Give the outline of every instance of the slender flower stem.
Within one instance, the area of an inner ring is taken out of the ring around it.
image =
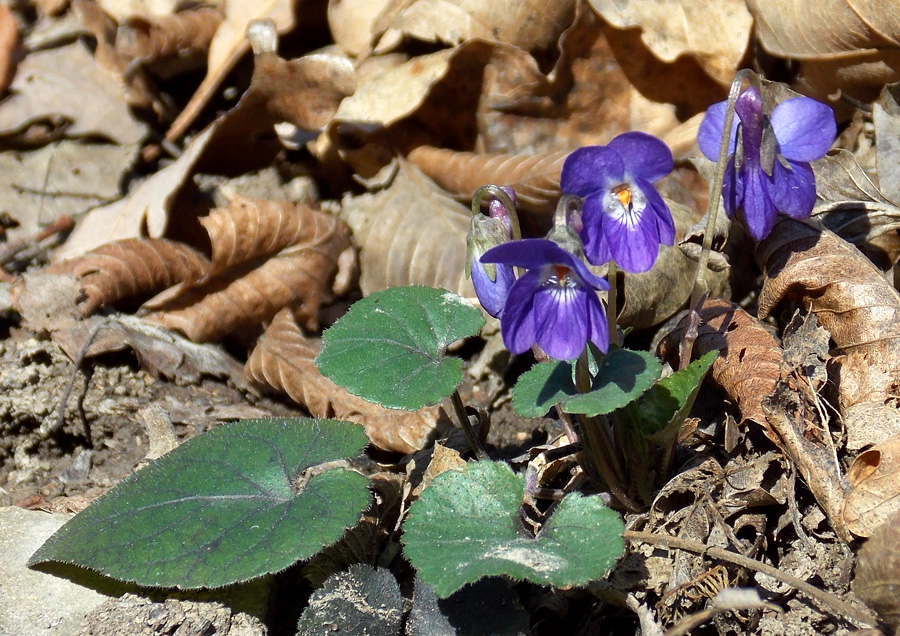
[[[608,266],[607,278],[609,285],[609,289],[607,293],[607,321],[610,341],[610,345],[617,347],[621,344],[618,339],[617,318],[617,269],[615,261],[609,261]]]
[[[471,449],[479,460],[487,460],[489,457],[480,442],[472,426],[464,405],[457,389],[451,396],[451,400],[455,417],[458,425],[463,432]]]
[[[736,74],[730,89],[723,130],[723,136],[720,144],[715,173],[708,204],[707,221],[691,299],[692,310],[696,310],[707,287],[705,279],[716,221],[723,185],[723,180],[727,161],[735,104],[740,93],[743,80],[753,73],[748,69],[743,69]]]

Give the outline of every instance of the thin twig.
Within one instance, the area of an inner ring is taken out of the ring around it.
[[[625,540],[633,543],[637,542],[683,550],[701,555],[705,554],[712,558],[730,562],[738,566],[768,575],[792,587],[832,610],[864,625],[873,626],[877,625],[877,616],[865,609],[856,607],[840,599],[831,593],[821,590],[794,576],[786,573],[772,566],[739,554],[714,546],[708,546],[703,543],[666,535],[634,531],[625,531],[624,536]]]
[[[451,401],[456,420],[458,425],[464,434],[471,448],[479,460],[487,460],[489,457],[479,440],[472,426],[464,405],[457,389],[451,396]]]
[[[54,424],[46,432],[47,437],[54,433],[62,428],[65,422],[65,412],[67,403],[73,390],[76,377],[81,368],[88,351],[99,330],[106,324],[107,320],[99,320],[92,328],[77,354],[70,377],[59,404],[57,418]],[[86,432],[90,439],[90,432],[85,423]]]

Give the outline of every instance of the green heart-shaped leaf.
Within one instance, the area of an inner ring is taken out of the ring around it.
[[[359,455],[368,440],[361,425],[331,420],[275,419],[271,420],[247,420],[225,425],[188,441],[126,479],[62,527],[29,559],[29,565],[52,562],[78,565],[123,581],[149,586],[193,588],[222,586],[276,572],[338,540],[346,529],[356,523],[369,502],[368,480],[358,473],[342,469],[323,470],[329,462]],[[307,481],[303,473],[312,468]]]
[[[477,462],[469,464],[463,472],[448,471],[438,476],[433,483],[412,506],[404,526],[405,555],[418,570],[421,579],[430,584],[439,597],[445,598],[463,586],[487,576],[504,575],[537,583],[558,586],[582,585],[601,577],[613,566],[623,549],[623,523],[618,514],[605,506],[599,496],[586,497],[576,493],[566,495],[538,535],[533,538],[524,533],[518,514],[524,492],[524,479],[516,475],[504,462]]]
[[[454,391],[462,379],[462,360],[444,357],[446,347],[456,340],[477,334],[485,322],[481,312],[460,296],[444,290],[417,286],[387,289],[373,294],[355,303],[347,313],[323,334],[323,346],[316,363],[323,375],[360,397],[387,407],[413,410],[435,404]]]
[[[661,374],[662,366],[656,357],[646,352],[623,349],[615,349],[601,360],[598,372],[593,381],[591,391],[587,393],[575,395],[564,401],[563,408],[567,413],[582,414],[594,416],[610,413],[635,400],[651,387]]]

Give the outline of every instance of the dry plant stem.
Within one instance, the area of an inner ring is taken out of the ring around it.
[[[88,351],[97,334],[102,327],[106,324],[106,320],[99,320],[92,328],[74,360],[73,369],[66,387],[60,401],[56,420],[52,426],[46,433],[47,437],[62,429],[65,421],[65,413],[66,405],[72,392],[77,374],[81,368]],[[90,429],[85,421],[85,433],[90,443]]]
[[[626,541],[634,543],[641,542],[649,545],[662,546],[682,550],[729,562],[742,567],[771,576],[805,594],[822,605],[863,625],[876,626],[877,618],[873,613],[845,602],[834,595],[811,585],[800,579],[769,565],[719,547],[708,546],[700,542],[687,540],[678,537],[637,531],[626,531],[623,536]]]
[[[708,290],[705,278],[709,260],[716,219],[718,213],[729,146],[731,129],[734,118],[734,108],[744,79],[751,71],[745,68],[736,74],[730,89],[721,142],[707,210],[707,221],[691,297],[689,320],[699,325],[699,317],[694,320],[698,308]],[[683,369],[690,361],[693,343],[696,338],[696,329],[685,329],[681,347],[681,358],[678,366]]]
[[[471,449],[479,460],[488,460],[489,457],[479,440],[472,426],[464,405],[457,389],[451,396],[451,400],[455,417],[457,424],[464,434]]]

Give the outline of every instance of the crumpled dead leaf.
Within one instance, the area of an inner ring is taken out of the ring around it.
[[[652,2],[639,1],[589,0],[591,7],[609,23],[619,29],[640,27],[642,31],[641,39],[660,60],[673,63],[681,55],[694,56],[709,75],[724,84],[730,84],[749,43],[753,20],[743,0],[730,0],[711,3],[700,0],[667,0]]]
[[[834,0],[818,5],[813,12],[804,0],[748,0],[747,4],[756,21],[757,36],[764,49],[774,55],[801,61],[801,82],[817,99],[834,102],[842,90],[863,103],[875,98],[883,85],[900,79],[900,25],[896,8],[887,4],[862,0]]]
[[[900,512],[900,435],[886,440],[859,454],[851,464],[847,474],[851,487],[844,508],[844,517],[850,530],[857,536],[869,537],[875,529]]]
[[[118,51],[127,56],[145,63],[155,62],[168,57],[177,55],[182,58],[204,53],[208,50],[211,41],[222,20],[222,12],[217,8],[203,6],[157,17],[132,16],[122,22],[118,27],[115,44]]]
[[[335,42],[348,54],[356,57],[360,57],[371,51],[374,41],[373,27],[376,20],[391,0],[329,0],[327,12],[329,29]]]
[[[868,605],[878,613],[880,619],[893,629],[895,636],[900,630],[900,579],[896,576],[900,568],[900,552],[896,549],[900,542],[900,513],[895,513],[873,531],[870,537],[858,552],[858,562],[853,583],[853,591]]]
[[[13,77],[19,60],[17,51],[20,41],[18,25],[12,12],[7,5],[1,5],[0,10],[0,94],[5,93]]]
[[[63,47],[30,53],[20,64],[10,87],[11,94],[0,109],[0,134],[11,135],[23,132],[26,127],[36,122],[49,120],[59,126],[65,126],[66,136],[73,137],[98,135],[120,144],[137,144],[147,135],[147,126],[136,119],[122,98],[119,87],[114,79],[100,69],[85,45],[79,41]],[[89,94],[91,99],[73,99],[73,95]]]
[[[501,155],[458,152],[449,149],[420,146],[409,153],[408,160],[451,194],[463,201],[471,201],[474,191],[486,184],[501,184],[515,189],[517,209],[544,214],[552,214],[561,195],[559,187],[560,172],[568,151],[550,152],[538,155]]]
[[[757,260],[766,272],[766,279],[759,297],[759,315],[768,316],[781,301],[794,301],[814,313],[842,353],[834,362],[837,369],[838,405],[844,417],[848,437],[870,444],[883,441],[870,436],[875,430],[853,430],[869,420],[853,418],[852,407],[865,403],[886,404],[896,398],[900,377],[897,361],[900,357],[900,294],[886,282],[881,272],[857,250],[830,231],[815,226],[814,222],[801,222],[782,217],[769,236],[758,245]],[[900,434],[899,428],[890,435]]]
[[[413,452],[429,445],[440,429],[448,424],[439,406],[426,407],[417,411],[390,410],[357,397],[322,376],[314,362],[320,346],[305,337],[294,320],[289,309],[283,309],[277,314],[249,357],[246,366],[247,375],[257,381],[286,393],[295,401],[304,405],[314,417],[333,417],[362,424],[373,444],[383,449],[403,453]]]
[[[471,281],[465,279],[466,239],[471,214],[468,208],[455,201],[415,167],[405,160],[400,160],[392,183],[381,191],[344,199],[341,215],[353,231],[354,241],[360,250],[360,287],[365,295],[385,288],[412,285],[423,285],[447,289],[472,300],[475,296]]]
[[[493,40],[528,50],[547,49],[554,45],[562,31],[572,22],[575,0],[560,0],[548,3],[537,0],[497,0],[487,3],[476,0],[393,0],[384,9],[372,29],[377,37],[389,31],[387,41],[394,43],[399,34],[425,41],[457,45],[466,40],[477,39]],[[384,40],[377,48],[382,51],[390,47]]]
[[[213,247],[212,274],[192,284],[184,285],[146,303],[143,310],[153,310],[146,320],[178,330],[196,342],[221,340],[232,334],[241,334],[270,320],[285,306],[293,307],[307,329],[317,329],[319,306],[330,297],[342,254],[350,248],[349,229],[338,218],[299,204],[281,201],[254,200],[237,195],[228,207],[214,210],[201,221],[209,234]]]
[[[207,65],[207,74],[188,103],[172,124],[166,134],[166,140],[174,141],[183,135],[212,96],[225,76],[249,49],[249,43],[245,36],[249,24],[254,20],[271,19],[280,33],[288,31],[295,26],[294,4],[293,0],[225,0],[223,5],[224,19],[218,28],[210,44]]]

